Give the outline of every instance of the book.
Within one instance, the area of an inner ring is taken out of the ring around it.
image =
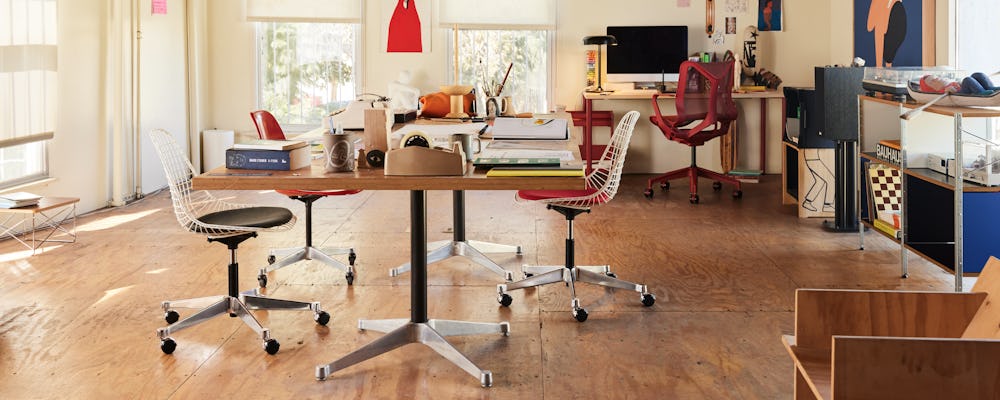
[[[568,124],[568,120],[557,118],[495,118],[492,130],[492,139],[503,140],[507,139],[516,140],[538,139],[545,140],[565,140],[569,138]]]
[[[533,176],[567,176],[571,177],[575,176],[584,177],[584,172],[582,168],[565,169],[559,168],[510,168],[498,167],[490,169],[487,173],[487,177],[510,177]]]
[[[311,156],[309,147],[303,146],[290,150],[283,151],[271,150],[264,150],[242,149],[233,148],[226,150],[226,168],[235,169],[278,170],[294,170],[310,166],[312,157]]]
[[[0,194],[0,208],[16,208],[36,205],[41,198],[41,196],[26,192],[14,192],[12,193]]]
[[[900,230],[892,226],[892,225],[881,219],[876,219],[873,223],[874,227],[879,230],[893,238],[900,239],[901,237]]]
[[[557,167],[561,164],[559,158],[532,158],[528,157],[522,158],[509,158],[505,157],[495,158],[490,158],[478,157],[472,163],[477,167]]]
[[[237,143],[233,145],[233,149],[246,150],[268,150],[285,151],[307,146],[307,141],[297,140],[275,140],[259,139],[244,143]]]

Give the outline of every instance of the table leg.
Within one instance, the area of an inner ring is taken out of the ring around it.
[[[509,322],[495,323],[475,323],[446,320],[429,320],[427,314],[427,297],[426,192],[421,190],[412,190],[410,195],[411,241],[411,316],[409,321],[392,320],[384,321],[359,321],[359,328],[380,331],[391,330],[381,337],[328,364],[316,366],[315,376],[319,380],[325,380],[334,372],[354,365],[408,344],[419,343],[429,347],[443,357],[474,377],[479,378],[482,387],[490,387],[492,383],[492,371],[481,369],[444,339],[447,336],[492,333],[500,333],[504,336],[509,336]]]
[[[766,145],[767,113],[767,98],[761,98],[760,101],[760,156],[760,166],[761,174],[764,174],[766,170]]]
[[[584,105],[585,121],[583,129],[583,140],[584,152],[583,157],[586,161],[585,165],[586,167],[586,174],[589,174],[592,170],[591,166],[592,158],[592,149],[593,109],[592,100],[584,98]]]

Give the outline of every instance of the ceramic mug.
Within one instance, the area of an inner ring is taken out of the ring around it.
[[[510,97],[488,97],[486,101],[486,117],[498,117],[507,113],[507,111],[509,108],[510,101]]]
[[[355,170],[355,150],[350,135],[346,134],[323,134],[323,140],[325,163],[325,172],[346,172]]]
[[[449,136],[449,147],[454,148],[454,143],[459,143],[463,152],[464,152],[466,161],[473,161],[473,154],[478,154],[482,148],[481,141],[475,133],[456,133]],[[476,146],[472,146],[474,142]]]
[[[509,117],[515,117],[517,113],[514,109],[511,96],[504,96],[502,99],[503,109],[500,116]]]

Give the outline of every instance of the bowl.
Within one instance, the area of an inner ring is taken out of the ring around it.
[[[448,95],[462,95],[470,93],[473,88],[473,85],[441,85],[439,89],[442,92]]]

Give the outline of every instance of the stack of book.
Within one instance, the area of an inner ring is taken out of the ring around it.
[[[735,178],[741,182],[746,183],[758,183],[761,172],[760,170],[737,170],[733,169],[735,170],[730,170],[727,174]]]
[[[311,163],[310,149],[305,141],[297,140],[261,140],[235,144],[233,148],[226,150],[226,168],[235,169],[278,170],[293,170],[308,167]]]
[[[487,177],[512,176],[584,176],[583,163],[561,162],[560,158],[507,158],[503,157],[493,158],[486,158],[480,157],[474,160],[474,165],[478,168],[490,168],[487,172]]]
[[[5,209],[14,208],[27,207],[36,205],[41,198],[41,196],[26,192],[16,192],[12,193],[0,194],[0,207]]]

